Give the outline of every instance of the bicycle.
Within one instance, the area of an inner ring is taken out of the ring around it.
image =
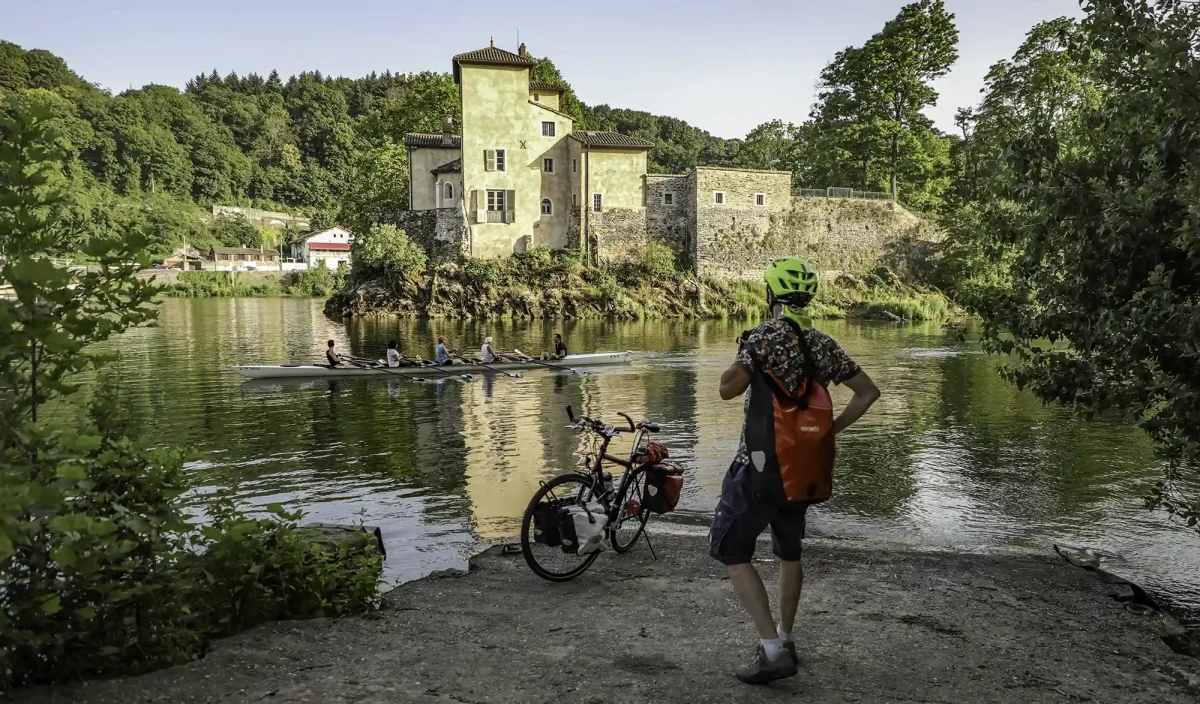
[[[532,498],[522,517],[520,541],[522,553],[531,570],[540,577],[553,582],[569,581],[586,571],[599,555],[600,549],[581,555],[563,550],[560,545],[547,545],[537,540],[535,534],[535,514],[542,510],[552,513],[570,506],[586,507],[597,502],[603,507],[603,516],[608,520],[603,531],[615,552],[624,553],[631,549],[638,538],[644,536],[650,513],[641,503],[646,482],[646,465],[637,465],[638,453],[649,434],[660,432],[660,425],[650,422],[635,423],[626,413],[617,412],[629,425],[628,431],[636,434],[628,460],[609,455],[607,450],[611,440],[626,430],[583,416],[577,419],[569,405],[566,412],[575,430],[596,432],[603,440],[595,460],[587,473],[574,472],[560,475],[542,484]],[[603,470],[605,461],[626,468],[619,483],[614,488],[611,474]],[[590,520],[594,513],[583,507]],[[646,536],[646,541],[653,555],[653,547]]]

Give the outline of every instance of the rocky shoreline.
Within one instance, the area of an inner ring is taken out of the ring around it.
[[[14,702],[109,704],[133,702],[407,702],[755,702],[780,699],[804,702],[1035,702],[1094,701],[1192,703],[1200,696],[1200,661],[1174,652],[1160,640],[1166,621],[1139,608],[1127,608],[1128,588],[1108,584],[1052,555],[1008,556],[917,552],[830,540],[811,540],[806,548],[806,584],[797,629],[802,661],[799,676],[767,687],[749,687],[734,680],[731,669],[749,654],[756,635],[734,599],[722,567],[707,557],[703,536],[669,534],[663,529],[653,535],[658,561],[642,545],[626,556],[603,555],[589,572],[569,584],[547,584],[531,574],[521,558],[493,549],[471,560],[469,572],[434,575],[396,588],[377,617],[274,623],[216,643],[206,659],[140,677],[29,689],[15,693]],[[773,560],[759,563],[768,580],[776,575]]]

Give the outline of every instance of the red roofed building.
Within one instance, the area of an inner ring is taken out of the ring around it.
[[[310,269],[320,265],[334,270],[341,264],[349,265],[353,236],[351,232],[339,225],[325,230],[307,235],[291,243],[292,255],[297,261],[304,262]]]

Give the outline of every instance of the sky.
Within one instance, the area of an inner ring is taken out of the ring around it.
[[[0,39],[56,53],[86,79],[116,92],[153,83],[183,87],[195,74],[208,71],[267,74],[274,68],[284,77],[307,69],[356,78],[374,71],[450,71],[452,55],[486,46],[492,37],[498,47],[516,51],[519,36],[534,56],[550,56],[584,103],[634,109],[676,117],[722,138],[742,137],[755,126],[774,119],[800,123],[810,114],[817,76],[838,50],[865,42],[904,6],[904,0],[743,0],[737,3],[720,0],[618,0],[586,5],[562,1],[449,2],[266,0],[183,2],[179,0],[0,0]],[[1064,15],[1081,16],[1077,0],[946,0],[960,30],[959,57],[950,74],[935,83],[941,99],[926,112],[942,130],[952,131],[956,109],[977,103],[988,67],[1011,56],[1034,23]]]

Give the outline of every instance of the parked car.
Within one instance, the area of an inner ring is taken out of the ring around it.
[[[151,269],[156,270],[165,270],[169,268],[166,265],[162,264],[155,264],[150,267]]]

